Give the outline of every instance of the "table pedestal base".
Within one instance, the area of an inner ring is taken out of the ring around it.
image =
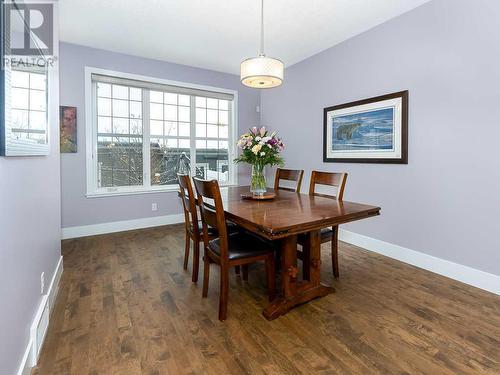
[[[268,320],[273,320],[286,313],[294,307],[309,301],[315,298],[322,297],[334,292],[335,292],[335,288],[321,284],[320,285],[305,289],[299,292],[295,295],[287,298],[285,297],[279,297],[272,302],[268,307],[264,309],[263,313],[264,317]]]
[[[306,248],[303,254],[307,254],[307,259],[303,259],[306,263],[308,270],[303,281],[297,281],[298,270],[297,265],[297,236],[294,235],[281,239],[281,288],[282,292],[280,297],[275,300],[263,311],[263,315],[269,320],[275,319],[289,311],[295,306],[302,304],[316,298],[325,296],[335,291],[333,287],[326,286],[320,282],[321,257],[320,250],[321,243],[319,230],[315,230],[307,233],[304,245]]]

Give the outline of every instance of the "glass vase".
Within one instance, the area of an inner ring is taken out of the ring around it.
[[[263,196],[266,191],[267,191],[266,186],[265,170],[265,166],[261,165],[252,165],[251,186],[250,190],[254,196]]]

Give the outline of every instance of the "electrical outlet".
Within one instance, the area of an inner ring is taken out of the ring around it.
[[[158,204],[156,203],[152,203],[152,211],[157,211],[158,209]]]
[[[42,272],[41,275],[40,279],[41,285],[40,283],[41,287],[41,294],[43,295],[45,292],[45,285],[44,272]]]

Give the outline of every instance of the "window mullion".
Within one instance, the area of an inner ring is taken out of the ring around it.
[[[235,140],[237,139],[236,131],[237,131],[234,127],[234,116],[238,115],[234,112],[233,105],[233,101],[228,101],[228,132],[227,136],[228,144],[228,156],[229,174],[228,184],[235,184],[237,179],[237,168],[236,164],[232,162],[236,156],[236,144]]]
[[[151,146],[150,137],[150,108],[149,104],[150,94],[149,90],[143,89],[142,92],[142,98],[143,100],[142,107],[143,135],[143,186],[149,189],[151,186],[151,178],[150,174],[151,168],[151,154],[150,150]]]
[[[92,163],[93,167],[92,180],[92,185],[95,192],[101,187],[100,181],[99,174],[98,149],[98,125],[97,96],[97,83],[93,81],[92,86],[92,99],[93,97],[92,106],[92,114],[93,112],[92,121],[92,130],[93,134],[87,136],[92,136]]]
[[[196,107],[195,96],[191,94],[190,99],[190,161],[191,159],[190,168],[191,176],[195,177],[196,173],[196,117]]]

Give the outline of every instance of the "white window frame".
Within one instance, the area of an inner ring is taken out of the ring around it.
[[[149,165],[144,167],[143,186],[131,186],[98,188],[97,164],[96,160],[97,156],[97,122],[96,99],[96,85],[92,84],[92,74],[104,75],[112,77],[141,81],[156,84],[180,87],[184,88],[232,95],[234,99],[231,103],[228,136],[228,149],[229,181],[222,186],[238,185],[237,167],[232,161],[236,156],[236,143],[238,127],[238,92],[235,90],[176,81],[92,67],[85,67],[85,128],[86,150],[86,180],[87,184],[86,197],[95,197],[137,194],[178,191],[178,186],[172,185],[150,186]],[[192,96],[191,109],[191,174],[193,177],[196,166],[195,153],[196,134],[195,135],[193,98]],[[149,126],[143,125],[143,141],[145,156],[149,160]],[[145,103],[147,98],[143,96],[143,122],[144,120],[144,109],[149,110],[149,102]],[[205,96],[201,92],[199,96]]]

